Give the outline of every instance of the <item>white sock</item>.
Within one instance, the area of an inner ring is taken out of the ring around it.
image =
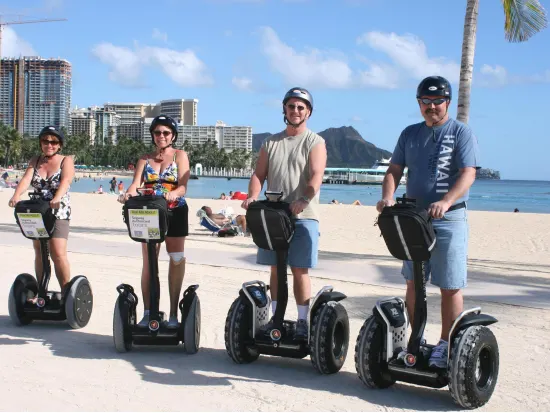
[[[274,315],[276,310],[277,304],[277,300],[273,300],[271,304],[272,314]]]
[[[309,309],[309,305],[297,305],[298,313],[298,320],[302,319],[303,320],[307,320],[308,316]]]

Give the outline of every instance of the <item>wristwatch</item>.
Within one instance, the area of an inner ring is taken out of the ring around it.
[[[306,196],[303,196],[299,199],[309,204],[310,203],[310,199]]]

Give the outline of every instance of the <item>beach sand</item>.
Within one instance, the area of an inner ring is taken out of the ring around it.
[[[373,206],[321,205],[320,267],[312,272],[312,292],[329,283],[349,297],[342,302],[350,316],[350,346],[344,368],[337,375],[321,376],[314,369],[308,357],[302,360],[263,356],[251,365],[237,365],[227,356],[224,345],[224,322],[229,308],[243,282],[256,279],[268,281],[267,268],[254,265],[255,249],[250,237],[216,238],[199,226],[195,213],[204,204],[216,210],[231,206],[236,213],[243,213],[240,202],[190,199],[190,235],[186,241],[187,271],[184,287],[197,283],[202,309],[201,349],[194,355],[186,355],[181,347],[138,347],[126,354],[116,353],[112,339],[113,306],[117,297],[116,286],[123,282],[131,284],[139,291],[141,263],[140,246],[129,238],[121,214],[121,206],[112,195],[72,194],[73,213],[68,253],[73,275],[84,274],[90,279],[94,295],[94,308],[91,322],[82,330],[71,330],[65,323],[37,322],[25,327],[13,327],[8,315],[7,296],[16,274],[33,270],[31,242],[21,235],[7,203],[13,191],[5,190],[0,193],[0,259],[3,264],[0,282],[0,410],[67,411],[236,410],[320,411],[457,410],[446,388],[437,390],[399,383],[386,390],[369,390],[357,378],[354,363],[354,346],[360,327],[380,297],[405,295],[399,262],[388,253],[375,221],[377,214]],[[470,211],[469,285],[465,292],[465,307],[481,306],[484,312],[494,316],[500,321],[491,326],[500,346],[500,373],[496,389],[490,402],[479,411],[541,411],[550,409],[550,388],[546,379],[550,371],[550,215]],[[426,333],[429,343],[439,338],[439,293],[431,286],[428,290],[429,317]],[[168,256],[162,251],[159,264],[162,290],[161,309],[168,310],[167,279]],[[296,308],[291,297],[288,308],[288,319],[296,317]],[[52,278],[51,289],[57,289],[57,282]]]

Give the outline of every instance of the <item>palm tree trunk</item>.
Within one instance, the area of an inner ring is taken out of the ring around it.
[[[457,120],[467,123],[469,119],[470,99],[471,86],[472,82],[476,37],[479,0],[467,0],[466,12],[464,26],[460,75]]]

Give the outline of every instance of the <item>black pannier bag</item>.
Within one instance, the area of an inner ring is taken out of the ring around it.
[[[436,241],[436,237],[431,218],[426,209],[416,207],[415,201],[410,199],[398,198],[397,203],[391,207],[385,207],[379,216],[377,222],[390,253],[397,259],[411,261],[428,261]]]
[[[21,201],[16,204],[14,214],[18,225],[23,235],[30,239],[50,239],[54,233],[56,218],[52,209],[50,206],[50,202],[42,199],[36,195],[31,195],[32,199]],[[36,225],[38,219],[41,218],[44,225]]]
[[[246,213],[246,218],[247,226],[252,236],[254,242],[259,248],[276,251],[281,250],[288,250],[290,242],[294,234],[294,224],[291,218],[290,205],[285,202],[275,202],[267,200],[253,202],[250,204]]]
[[[135,241],[144,243],[149,242],[162,243],[165,239],[168,228],[168,212],[167,202],[164,197],[153,195],[141,195],[131,197],[123,204],[123,216],[131,239]],[[132,222],[134,227],[132,232]]]

